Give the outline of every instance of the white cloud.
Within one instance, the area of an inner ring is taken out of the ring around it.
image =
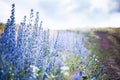
[[[114,0],[115,1],[111,0],[90,0],[91,8],[90,6],[91,9],[89,10],[93,10],[98,9],[102,11],[103,12],[107,13],[113,9],[117,8],[117,2]]]
[[[23,20],[23,16],[26,15],[27,15],[28,19],[29,17],[31,7],[35,12],[38,11],[40,12],[40,20],[43,20],[43,27],[48,27],[54,29],[65,29],[69,28],[84,27],[99,27],[99,26],[103,27],[112,26],[112,27],[116,26],[120,26],[120,15],[117,11],[115,13],[115,11],[118,7],[118,2],[117,4],[116,0],[81,0],[78,1],[78,0],[43,0],[18,0],[14,1],[16,5],[16,22],[18,23]],[[4,21],[3,22],[7,21],[7,18],[9,18],[11,8],[10,7],[13,1],[8,2],[8,1],[1,0],[0,5],[4,7],[0,7],[1,12],[0,15],[0,21]],[[110,12],[114,11],[113,12],[113,13]]]
[[[0,9],[1,13],[0,11],[0,22],[6,22],[10,15],[10,10],[9,6],[5,3],[6,2],[0,1],[0,7],[1,5]]]

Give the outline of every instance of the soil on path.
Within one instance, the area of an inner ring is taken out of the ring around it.
[[[96,35],[100,38],[98,39],[97,40],[97,45],[98,43],[97,47],[98,49],[101,53],[102,54],[100,55],[105,54],[106,58],[100,62],[102,63],[101,64],[105,66],[103,74],[103,76],[107,78],[107,80],[120,80],[120,35],[118,34],[106,32],[99,31],[95,31],[95,35]]]

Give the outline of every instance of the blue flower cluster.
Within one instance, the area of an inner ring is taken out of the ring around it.
[[[34,24],[33,23],[34,11],[32,8],[31,10],[29,22],[27,25],[27,18],[25,15],[23,22],[21,22],[18,28],[15,24],[15,4],[12,4],[12,6],[11,15],[6,24],[3,33],[1,34],[0,43],[0,80],[4,80],[12,79],[16,80],[18,79],[33,80],[37,78],[36,76],[35,78],[33,71],[33,67],[30,66],[34,66],[40,69],[38,71],[42,73],[43,74],[40,74],[38,78],[43,79],[43,80],[47,77],[44,76],[46,76],[44,72],[48,73],[49,72],[52,70],[52,67],[54,64],[55,55],[57,54],[56,46],[58,38],[58,36],[55,41],[54,48],[53,46],[54,51],[50,51],[49,31],[49,29],[45,30],[42,28],[42,24],[43,22],[41,21],[39,26],[39,12],[36,12],[36,16]]]
[[[0,70],[1,78],[4,78],[4,76],[9,76],[7,75],[11,76],[15,75],[17,71],[18,70],[15,70],[17,66],[16,63],[17,65],[17,61],[16,60],[19,56],[18,57],[17,52],[16,48],[17,50],[16,37],[16,27],[14,21],[15,23],[15,16],[14,18],[15,13],[14,15],[15,9],[15,4],[12,4],[12,7],[10,19],[8,19],[7,24],[6,23],[4,31],[1,35],[2,38],[0,40],[1,52],[0,50],[1,54],[0,54],[2,66],[0,66]]]
[[[33,9],[31,9],[30,17],[29,22],[30,23],[26,24],[26,16],[24,17],[24,21],[20,24],[17,32],[17,28],[15,24],[15,4],[12,4],[12,6],[11,15],[6,24],[3,33],[1,34],[0,43],[0,80],[8,80],[10,78],[17,80],[15,79],[25,79],[27,80],[32,77],[32,72],[31,65],[32,65],[36,66],[40,68],[42,67],[41,65],[43,64],[41,58],[42,60],[41,55],[44,56],[48,54],[49,52],[49,30],[43,30],[42,25],[42,20],[39,26],[39,12],[36,12],[36,18],[34,23],[36,23],[33,26],[32,22],[33,24]]]
[[[70,69],[73,69],[80,66],[80,65],[85,66],[84,69],[91,69],[89,68],[91,67],[87,68],[86,64],[89,62],[90,63],[88,58],[90,54],[84,46],[83,43],[82,36],[81,34],[77,34],[70,32],[66,33],[58,31],[55,32],[58,33],[54,35],[53,38],[51,38],[50,31],[49,29],[43,29],[42,24],[43,22],[41,21],[39,25],[39,12],[36,12],[35,20],[33,20],[34,18],[34,11],[35,10],[31,9],[29,21],[27,24],[27,18],[25,15],[23,22],[20,23],[19,27],[15,25],[15,4],[12,4],[12,6],[11,15],[6,24],[3,33],[1,34],[0,43],[0,80],[46,80],[46,78],[50,80],[63,80],[63,75],[63,74],[69,76],[67,75],[72,75],[72,73],[68,73],[73,71]],[[73,74],[72,78],[75,78],[72,80],[76,80],[80,79],[80,77],[89,72],[86,70],[82,71],[83,68],[81,68],[81,71],[79,68],[78,73]],[[69,59],[70,56],[72,60],[73,59],[79,63],[73,63],[75,62]],[[96,75],[97,77],[100,73],[99,71],[98,75]],[[70,64],[67,63],[71,62],[70,63]],[[73,58],[75,57],[76,59]],[[68,62],[67,60],[68,57]],[[69,39],[68,37],[69,35]],[[77,54],[77,58],[76,56]]]

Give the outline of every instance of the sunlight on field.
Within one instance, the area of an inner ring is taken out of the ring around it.
[[[11,16],[10,17],[6,23],[0,23],[0,80],[53,80],[101,80],[114,79],[119,78],[120,74],[119,75],[120,68],[119,70],[120,63],[119,65],[120,55],[120,28],[87,28],[81,29],[83,28],[78,28],[62,30],[52,30],[43,26],[44,22],[40,20],[39,16],[39,12],[35,12],[31,9],[29,18],[25,16],[24,17],[23,21],[19,24],[15,24],[15,4],[12,4]],[[69,3],[71,1],[67,1],[63,4]],[[29,22],[25,21],[29,19]],[[60,26],[55,26],[58,27]]]

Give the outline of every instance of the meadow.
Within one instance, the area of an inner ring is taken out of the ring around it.
[[[119,35],[120,29],[108,28],[101,29],[101,28],[85,30],[86,31],[78,30],[56,30],[44,29],[44,26],[42,26],[43,22],[39,20],[39,12],[35,13],[33,9],[32,10],[31,8],[29,21],[27,22],[28,19],[24,15],[23,21],[19,24],[15,24],[15,4],[12,4],[11,16],[5,24],[1,23],[0,26],[0,76],[0,80],[106,80],[110,79],[115,80],[120,79],[119,70],[120,43],[119,45],[120,36]],[[35,20],[32,19],[35,14]],[[108,72],[112,72],[109,70],[111,70],[114,72],[110,73]],[[112,60],[110,64],[110,61],[107,60]],[[109,66],[112,65],[112,67]],[[115,72],[116,74],[113,73]],[[112,75],[113,77],[110,76]]]

